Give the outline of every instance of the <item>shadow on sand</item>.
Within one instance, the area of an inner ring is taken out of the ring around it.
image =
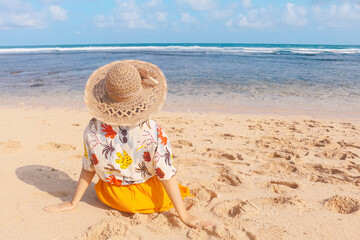
[[[72,197],[78,183],[72,179],[65,173],[61,171],[48,166],[40,165],[28,165],[17,168],[15,172],[18,178],[27,184],[35,186],[38,189],[64,201],[71,201]],[[111,208],[103,204],[97,197],[94,189],[95,185],[93,182],[91,182],[81,201],[93,206],[96,207],[109,210]],[[55,202],[49,202],[49,205],[53,204]]]

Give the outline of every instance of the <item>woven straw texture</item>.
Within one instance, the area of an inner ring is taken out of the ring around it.
[[[146,62],[135,60],[125,60],[110,63],[96,70],[89,78],[86,85],[84,99],[89,112],[96,118],[108,124],[120,126],[134,126],[148,119],[160,110],[166,98],[167,88],[166,79],[162,71],[156,65]]]

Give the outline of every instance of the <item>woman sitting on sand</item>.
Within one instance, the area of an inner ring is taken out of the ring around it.
[[[84,132],[84,146],[85,150],[80,177],[72,201],[45,207],[46,211],[57,212],[75,209],[95,174],[99,175],[99,180],[95,187],[96,194],[101,201],[112,208],[127,212],[149,213],[166,211],[174,206],[182,222],[191,227],[197,228],[211,225],[210,223],[198,217],[190,215],[186,209],[182,199],[189,194],[189,189],[177,183],[175,176],[176,170],[172,163],[173,157],[168,137],[162,129],[155,121],[150,119],[155,113],[159,111],[165,100],[167,89],[166,78],[158,67],[150,63],[133,60],[124,60],[110,63],[98,69],[90,76],[85,89],[85,102],[91,114],[95,117],[89,123]]]

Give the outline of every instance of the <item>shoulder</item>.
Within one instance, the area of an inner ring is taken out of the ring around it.
[[[152,120],[153,119],[149,119],[139,124],[138,127],[142,130],[155,130],[157,129],[157,125],[156,121]]]
[[[148,120],[150,124],[150,125],[156,129],[162,129],[161,125],[154,120],[150,119]]]
[[[99,125],[100,121],[95,118],[92,118],[86,126],[84,130],[84,134],[86,134],[92,132],[97,132],[99,129]]]
[[[156,134],[162,136],[160,135],[165,135],[165,131],[164,130],[157,122],[153,120],[149,120],[150,124],[150,126],[151,126],[153,130]]]

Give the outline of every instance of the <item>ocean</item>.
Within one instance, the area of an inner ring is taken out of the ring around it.
[[[113,61],[128,59],[148,61],[157,65],[162,69],[168,81],[168,94],[164,109],[168,111],[209,111],[239,113],[303,113],[313,115],[323,114],[356,117],[360,117],[360,46],[336,45],[257,44],[99,44],[95,45],[67,45],[0,47],[0,106],[53,107],[64,107],[84,109],[83,98],[84,87],[90,74],[99,67]]]

